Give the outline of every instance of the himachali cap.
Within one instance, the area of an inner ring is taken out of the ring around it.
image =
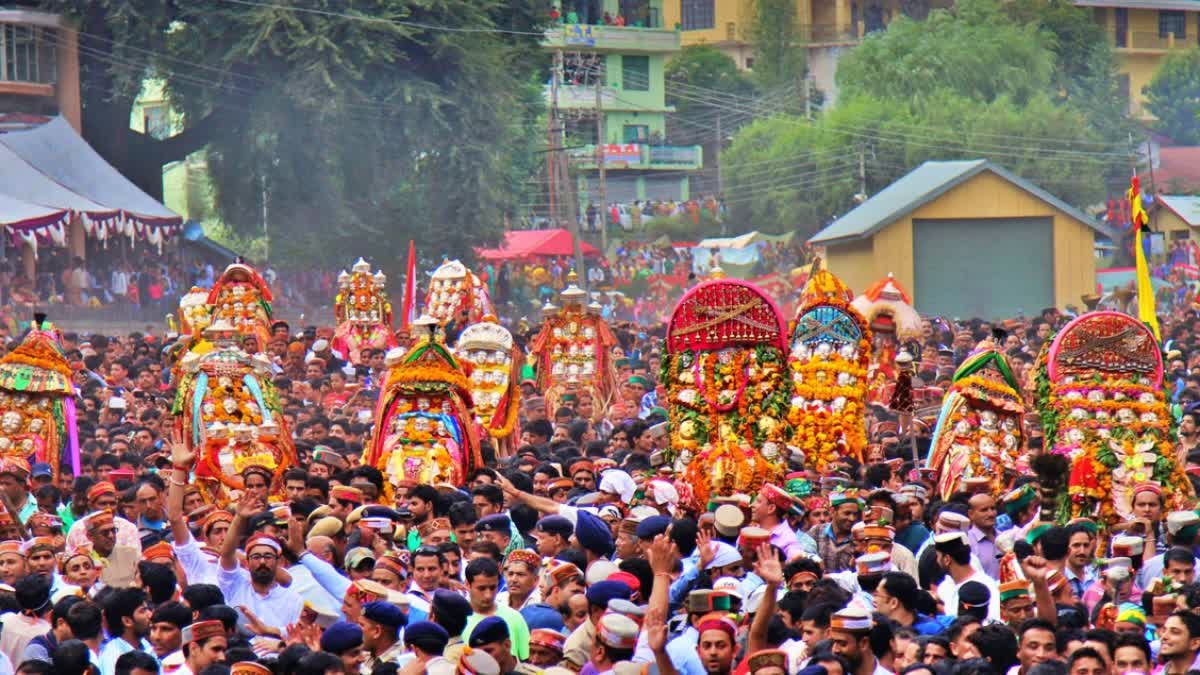
[[[500,675],[500,667],[496,660],[485,651],[467,648],[460,657],[458,672],[467,675]]]
[[[342,470],[349,468],[348,462],[343,456],[324,445],[319,445],[314,448],[313,455],[313,461],[323,464],[335,469]]]
[[[175,558],[173,549],[166,541],[161,540],[153,545],[143,549],[142,554],[142,559],[150,562],[165,560],[173,562]]]
[[[852,483],[851,479],[843,475],[829,475],[823,476],[820,480],[820,485],[821,489],[827,492],[839,491],[844,488],[849,487]]]
[[[1113,538],[1112,543],[1112,551],[1114,556],[1132,558],[1141,555],[1144,549],[1144,538],[1135,536],[1123,535],[1118,535]]]
[[[788,654],[782,650],[776,649],[757,650],[748,657],[747,663],[749,673],[752,675],[760,670],[771,668],[777,668],[781,669],[786,673],[788,670]]]
[[[712,601],[713,591],[710,589],[698,589],[690,592],[687,596],[687,609],[688,613],[701,614],[706,613],[712,610]]]
[[[964,490],[973,494],[986,494],[990,492],[990,479],[983,477],[973,477],[963,480]]]
[[[636,647],[639,630],[637,623],[624,615],[608,612],[601,617],[597,632],[597,639],[603,644],[613,648],[631,650]]]
[[[564,650],[565,642],[565,636],[560,632],[548,629],[535,629],[530,632],[529,645],[535,645],[555,651],[561,656]]]
[[[1031,484],[1027,483],[1006,493],[1003,498],[1004,508],[1009,515],[1013,515],[1022,510],[1032,503],[1036,496],[1036,492]]]
[[[636,536],[637,529],[639,522],[636,518],[628,517],[622,519],[618,525],[618,532],[632,536]]]
[[[889,541],[893,541],[895,536],[895,531],[893,527],[889,525],[867,525],[862,528],[862,536],[867,539],[881,539]]]
[[[568,474],[573,477],[578,472],[584,471],[595,474],[595,467],[591,461],[581,460],[570,465]]]
[[[423,540],[431,536],[438,531],[447,531],[452,530],[451,522],[448,518],[442,517],[437,518],[432,518],[418,525],[417,530],[419,537]]]
[[[116,489],[112,482],[106,481],[101,481],[94,484],[87,492],[87,500],[90,502],[101,496],[108,494],[116,494]]]
[[[782,511],[786,511],[792,508],[796,503],[795,498],[790,494],[784,490],[772,484],[765,484],[760,491],[759,498],[764,499],[769,503]]]
[[[585,575],[585,584],[589,587],[606,580],[610,576],[619,571],[619,567],[614,563],[607,559],[600,559],[588,566]]]
[[[1044,534],[1053,527],[1053,523],[1039,522],[1033,525],[1029,530],[1026,536],[1027,541],[1031,546]]]
[[[1174,511],[1167,515],[1167,532],[1173,535],[1178,534],[1186,528],[1200,525],[1200,515],[1193,511]]]
[[[640,591],[640,582],[636,576],[628,572],[618,570],[607,577],[607,581],[614,581],[622,583],[631,589],[631,597]]]
[[[640,625],[644,619],[646,612],[645,608],[637,605],[630,601],[618,598],[615,598],[609,601],[607,608],[608,611],[626,616],[633,620]]]
[[[859,608],[849,607],[833,614],[830,619],[830,629],[839,631],[857,633],[870,631],[873,626],[873,622],[871,616]]]
[[[736,536],[739,530],[745,522],[745,516],[740,508],[731,504],[723,504],[716,509],[715,514],[715,529],[721,535],[729,537]]]
[[[272,675],[271,669],[264,665],[250,661],[241,661],[233,664],[230,668],[231,675]]]
[[[1078,517],[1068,521],[1068,526],[1075,525],[1080,525],[1092,535],[1094,536],[1098,534],[1099,530],[1098,524],[1092,519],[1084,517]],[[1198,517],[1196,522],[1200,522],[1200,517]]]
[[[59,549],[63,542],[61,537],[39,536],[41,537],[34,537],[23,544],[23,554],[27,556],[35,550],[45,549],[53,553]]]
[[[769,542],[770,538],[770,532],[761,527],[747,527],[742,529],[739,537],[739,541],[742,546],[753,547]]]
[[[1030,595],[1030,589],[1029,582],[1025,580],[1013,580],[1015,581],[1006,582],[999,585],[999,598],[1000,602],[1004,602],[1021,597],[1026,597]]]
[[[0,542],[0,556],[11,554],[14,554],[25,558],[24,542],[20,540],[9,540]]]
[[[406,579],[408,575],[407,566],[399,557],[391,551],[376,559],[375,569],[384,569],[394,574],[401,579]]]
[[[252,548],[261,547],[265,547],[270,549],[277,555],[282,553],[282,547],[279,541],[273,536],[263,533],[256,533],[246,541],[244,549],[248,556]]]
[[[182,630],[182,637],[183,643],[199,642],[208,638],[225,635],[224,624],[218,620],[206,620],[193,623]]]
[[[583,573],[578,567],[571,563],[562,561],[551,561],[551,567],[547,568],[546,573],[555,586],[560,585],[571,579],[582,577]]]
[[[23,480],[29,476],[31,472],[29,464],[26,460],[20,457],[7,457],[0,461],[0,475],[5,474],[10,474],[21,480]]]
[[[509,553],[504,563],[505,567],[514,562],[525,563],[535,572],[540,569],[542,562],[541,556],[534,551],[527,549],[516,549]]]
[[[729,596],[736,597],[740,600],[743,598],[741,591],[741,585],[739,580],[733,577],[722,577],[713,582],[713,591],[720,594],[724,594]]]
[[[109,510],[102,510],[93,513],[87,517],[87,531],[91,532],[105,526],[114,524],[114,518],[113,513]]]
[[[874,552],[865,554],[856,558],[857,574],[864,576],[874,574],[882,574],[891,569],[891,557],[889,553],[885,552]]]
[[[345,501],[357,504],[362,504],[364,500],[363,493],[357,488],[346,486],[333,486],[330,491],[330,496],[334,499]]]
[[[1132,560],[1127,557],[1117,557],[1107,560],[1104,566],[1103,576],[1110,581],[1120,582],[1129,578],[1132,573]]]
[[[1146,483],[1142,483],[1135,486],[1131,494],[1131,501],[1136,499],[1137,495],[1142,492],[1151,492],[1161,498],[1162,496],[1162,488],[1157,484],[1148,482]]]
[[[732,642],[736,639],[737,627],[726,615],[719,612],[714,612],[702,618],[696,628],[700,634],[712,630],[718,630],[727,634]]]
[[[935,548],[938,552],[949,553],[960,550],[969,546],[966,535],[960,531],[953,531],[935,535],[934,540]]]
[[[970,521],[968,517],[962,514],[952,511],[943,509],[939,514],[937,520],[937,524],[944,528],[966,532],[970,525]]]
[[[863,517],[863,521],[870,524],[889,525],[894,522],[894,512],[892,508],[876,505],[867,509]]]
[[[737,563],[743,560],[742,556],[738,550],[729,544],[721,541],[716,541],[711,544],[717,549],[706,570],[719,567],[723,567]]]

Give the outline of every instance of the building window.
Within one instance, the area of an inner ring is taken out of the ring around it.
[[[694,30],[711,29],[715,27],[715,0],[681,0],[681,18],[682,30]]]
[[[623,125],[623,142],[627,144],[638,143],[644,144],[648,142],[650,137],[649,127],[646,125]]]
[[[55,32],[36,27],[13,24],[0,24],[0,81],[10,81],[48,84],[56,81],[56,41]]]
[[[754,57],[745,57],[745,70],[753,70],[755,61]]]
[[[622,60],[622,77],[625,89],[629,91],[649,91],[649,56],[641,56],[623,55]]]
[[[160,140],[167,138],[171,135],[170,123],[168,113],[168,108],[164,105],[157,105],[144,108],[143,112],[144,128],[144,133],[153,138]]]
[[[1186,15],[1184,11],[1176,10],[1163,10],[1158,13],[1159,23],[1159,38],[1165,38],[1173,34],[1175,38],[1181,40],[1186,38]]]

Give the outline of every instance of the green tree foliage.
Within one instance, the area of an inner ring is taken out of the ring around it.
[[[725,101],[703,100],[707,97],[694,94],[692,87],[718,91],[731,97],[744,97],[752,95],[755,90],[754,82],[743,72],[739,70],[735,61],[712,45],[700,44],[685,47],[667,63],[665,70],[667,104],[675,106],[678,115],[689,117],[707,117],[713,110],[714,105],[727,105]]]
[[[866,195],[874,194],[924,161],[988,158],[1069,202],[1085,206],[1103,197],[1103,177],[1112,160],[1101,125],[1084,111],[1086,87],[1062,84],[1079,80],[1063,71],[1084,66],[1059,63],[1055,50],[1058,41],[1054,28],[1035,18],[1013,18],[994,0],[961,0],[952,11],[934,9],[924,23],[898,16],[884,32],[873,34],[838,63],[839,103],[812,123],[793,115],[759,121],[743,130],[723,156],[729,221],[745,228],[769,231],[795,230],[809,236],[855,205],[854,195],[860,191],[859,156],[863,161]],[[1120,111],[1110,113],[1121,121]]]
[[[1200,122],[1197,118],[1200,113],[1200,49],[1174,52],[1168,55],[1144,90],[1147,100],[1146,108],[1156,117],[1155,129],[1182,145],[1194,145],[1200,143]]]
[[[793,0],[754,0],[755,13],[752,31],[755,51],[754,76],[762,90],[775,89],[782,86],[798,86],[806,72],[804,43],[808,38],[797,29],[797,3]]]
[[[903,16],[893,19],[886,31],[873,33],[839,62],[837,76],[840,94],[851,97],[862,95],[883,99],[918,102],[934,90],[945,89],[975,100],[989,102],[1004,96],[1021,105],[1049,87],[1054,69],[1054,55],[1045,45],[1050,38],[1037,26],[1008,20],[999,4],[993,0],[967,0],[956,4],[955,10],[934,10],[925,21],[916,21]]]
[[[256,233],[265,194],[269,212],[272,257],[326,261],[330,251],[369,251],[382,261],[399,260],[410,236],[432,254],[468,254],[470,246],[497,238],[505,216],[521,198],[521,186],[538,159],[528,131],[542,108],[537,78],[539,18],[547,14],[546,0],[363,0],[353,3],[323,0],[279,6],[254,2],[163,3],[144,0],[46,0],[48,8],[75,15],[86,35],[109,41],[105,52],[82,49],[84,88],[88,139],[123,171],[142,158],[105,149],[104,133],[127,139],[128,110],[141,78],[151,71],[165,79],[171,102],[185,114],[186,130],[143,161],[140,184],[152,188],[163,163],[206,146],[219,214],[235,231]]]

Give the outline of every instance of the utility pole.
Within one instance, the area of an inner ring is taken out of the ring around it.
[[[551,88],[551,103],[548,115],[548,147],[546,172],[547,176],[547,191],[549,206],[549,216],[552,224],[557,225],[559,221],[557,176],[559,159],[559,140],[561,135],[558,126],[558,99],[560,76],[562,68],[562,52],[556,49],[553,54]]]
[[[866,201],[865,162],[865,150],[860,146],[858,154],[859,166],[859,194],[862,195],[862,201]]]
[[[270,240],[269,236],[268,219],[268,194],[266,186],[266,174],[260,175],[261,201],[261,214],[264,237],[264,263],[269,261]]]
[[[717,198],[720,199],[723,197],[724,186],[723,181],[723,171],[721,157],[723,143],[722,124],[722,114],[718,111],[716,121],[716,141],[715,150],[716,154],[717,184]],[[726,235],[727,226],[725,220],[722,218],[721,227],[721,232],[722,236]]]
[[[599,192],[601,219],[600,227],[602,244],[601,253],[607,255],[607,229],[609,218],[606,187],[606,160],[604,151],[605,141],[604,117],[602,110],[602,95],[603,85],[606,78],[606,72],[602,62],[597,61],[601,64],[597,71],[595,86],[595,107],[597,143],[596,148],[596,156],[598,168]]]

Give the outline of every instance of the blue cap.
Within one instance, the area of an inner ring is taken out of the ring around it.
[[[374,601],[362,606],[362,616],[371,621],[394,628],[403,628],[407,622],[407,616],[397,605],[386,601]]]
[[[510,635],[509,628],[505,620],[497,616],[489,616],[478,623],[471,631],[468,644],[472,648],[477,648],[482,645],[494,643],[509,639]]]
[[[478,520],[475,526],[476,532],[498,532],[506,534],[511,534],[511,522],[508,516],[503,514],[495,514],[484,517]]]
[[[632,589],[624,582],[613,580],[606,580],[593,584],[586,589],[586,596],[589,604],[607,608],[610,600],[616,599],[629,600],[632,595]]]
[[[40,463],[34,463],[31,468],[31,476],[35,478],[40,477],[51,477],[53,473],[51,465],[47,463]]]
[[[637,524],[635,535],[639,539],[643,539],[648,540],[666,532],[672,521],[671,517],[664,515],[656,515],[645,518]]]
[[[339,621],[329,626],[322,634],[320,640],[321,651],[337,655],[361,645],[363,641],[363,633],[361,628],[358,624],[344,621]]]
[[[450,638],[446,629],[435,623],[428,621],[419,621],[407,626],[404,635],[404,641],[407,646],[414,646],[428,654],[442,654]]]
[[[560,612],[546,604],[532,604],[525,607],[519,612],[525,621],[529,630],[546,629],[562,632],[565,626]]]

